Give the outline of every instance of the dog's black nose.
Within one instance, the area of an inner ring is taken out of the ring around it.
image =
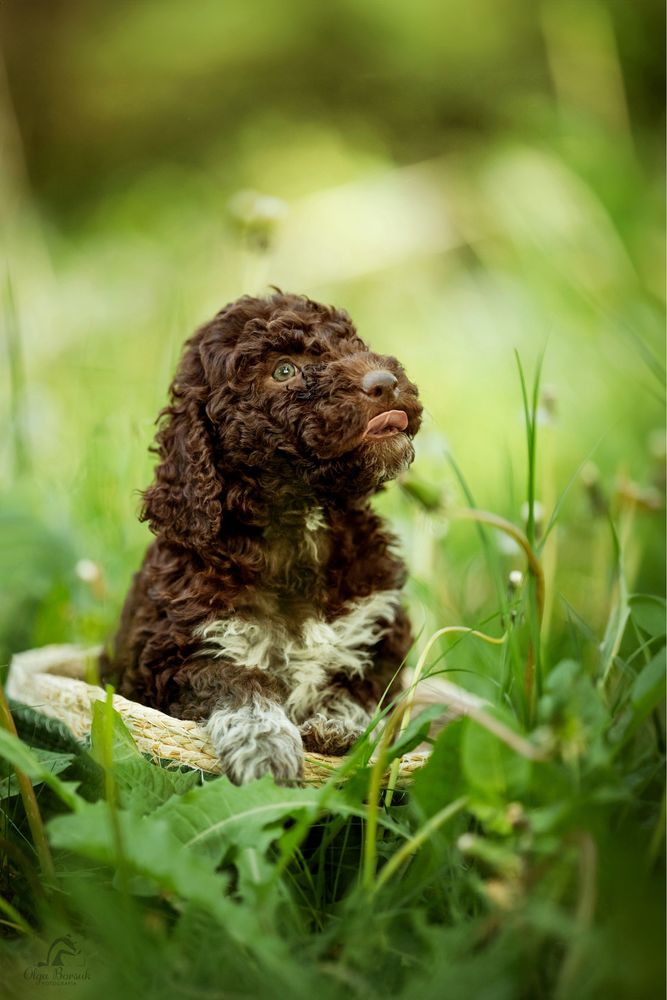
[[[389,397],[394,398],[397,394],[396,387],[398,383],[397,377],[389,371],[384,369],[380,369],[371,371],[365,374],[362,380],[362,390],[371,397],[379,399],[383,397]]]

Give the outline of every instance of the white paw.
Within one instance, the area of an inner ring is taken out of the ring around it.
[[[303,777],[303,745],[298,729],[286,716],[281,706],[266,699],[234,710],[221,708],[214,711],[207,723],[207,729],[222,762],[224,773],[236,784],[243,784],[272,773],[277,783],[285,785],[297,784]]]

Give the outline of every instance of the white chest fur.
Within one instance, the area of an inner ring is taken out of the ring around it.
[[[210,622],[197,630],[197,634],[203,641],[202,653],[222,658],[240,667],[270,671],[284,681],[290,692],[285,706],[291,718],[304,718],[317,708],[320,694],[334,674],[342,673],[348,676],[362,676],[371,663],[372,649],[388,630],[395,618],[400,596],[398,589],[377,592],[350,604],[344,614],[330,622],[314,617],[306,620],[297,636],[290,633],[284,625],[274,622],[266,623],[236,617]]]

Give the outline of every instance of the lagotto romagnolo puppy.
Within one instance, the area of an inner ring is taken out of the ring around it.
[[[155,536],[128,594],[112,651],[102,656],[102,674],[123,695],[178,717],[205,722],[226,774],[238,784],[271,772],[279,783],[297,782],[302,774],[304,750],[343,754],[360,734],[400,666],[411,643],[410,625],[399,600],[406,569],[394,550],[395,540],[369,505],[370,496],[409,466],[423,408],[398,359],[373,353],[359,337],[347,313],[300,296],[277,293],[265,298],[244,297],[226,307],[187,341],[156,439],[159,459],[153,484],[144,492],[142,514]]]

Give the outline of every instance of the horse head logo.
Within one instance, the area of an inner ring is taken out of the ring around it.
[[[52,967],[62,967],[65,963],[66,959],[81,955],[81,950],[77,945],[71,935],[68,934],[54,939],[49,948],[46,961],[36,963],[41,967],[47,966]]]

